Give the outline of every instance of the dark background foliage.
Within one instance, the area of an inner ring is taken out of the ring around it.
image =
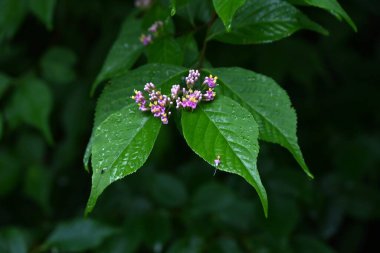
[[[308,14],[330,30],[330,37],[308,32],[300,32],[290,38],[270,44],[247,46],[233,46],[215,42],[209,43],[206,57],[212,66],[241,66],[272,77],[286,89],[298,113],[298,135],[305,158],[315,176],[315,180],[310,181],[285,149],[262,142],[258,166],[269,196],[269,218],[265,219],[256,193],[242,178],[215,171],[194,155],[174,131],[174,126],[163,127],[153,152],[145,166],[136,173],[110,186],[101,197],[94,211],[87,219],[83,219],[83,212],[90,190],[90,176],[83,168],[82,157],[91,132],[96,94],[92,99],[89,95],[90,88],[119,29],[122,21],[133,7],[132,1],[81,1],[57,1],[51,30],[47,30],[41,22],[29,13],[15,30],[14,36],[0,40],[0,252],[31,252],[59,248],[64,252],[341,252],[372,252],[376,248],[380,214],[380,120],[379,116],[380,50],[380,4],[374,0],[348,0],[341,3],[359,27],[356,34],[348,26],[337,21],[327,13],[318,10],[304,9]],[[41,115],[52,106],[47,128]],[[35,89],[29,91],[22,87],[24,82],[36,82]],[[33,108],[33,100],[44,101],[42,108]]]

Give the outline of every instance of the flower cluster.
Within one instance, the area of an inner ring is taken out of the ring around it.
[[[147,83],[143,89],[148,93],[149,99],[147,100],[141,91],[135,90],[135,95],[131,97],[133,98],[138,105],[141,111],[148,111],[150,110],[154,117],[159,117],[164,125],[168,123],[168,116],[171,113],[167,111],[170,104],[172,104],[170,97],[166,96],[167,95],[162,95],[160,91],[158,91],[153,83]]]
[[[148,33],[146,35],[145,33],[141,34],[140,38],[140,42],[145,46],[146,46],[152,43],[154,38],[155,38],[159,35],[160,31],[164,24],[162,21],[157,21],[151,25],[148,29]]]
[[[213,77],[212,75],[205,77],[203,83],[196,84],[201,76],[198,70],[190,70],[188,76],[184,78],[184,87],[181,88],[181,84],[176,84],[172,86],[170,95],[163,95],[159,89],[158,91],[154,84],[150,82],[143,87],[148,96],[144,96],[143,92],[135,90],[135,95],[132,96],[141,111],[150,111],[154,117],[160,118],[163,124],[168,124],[168,118],[171,114],[170,109],[175,106],[178,109],[188,109],[193,110],[197,108],[198,104],[202,101],[213,101],[217,93],[213,90],[217,85],[217,76]]]

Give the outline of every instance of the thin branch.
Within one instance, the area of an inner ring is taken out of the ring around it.
[[[214,12],[210,20],[207,24],[207,29],[205,37],[203,43],[200,55],[199,56],[198,64],[198,68],[202,68],[205,59],[205,55],[207,47],[207,38],[209,34],[211,27],[215,21],[216,21],[217,17],[216,13]]]

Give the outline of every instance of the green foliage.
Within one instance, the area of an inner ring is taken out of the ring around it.
[[[4,40],[11,38],[16,32],[24,19],[27,8],[26,1],[24,0],[2,0],[0,3],[0,44]]]
[[[0,115],[0,139],[1,139],[3,128],[3,121],[1,113]]]
[[[49,202],[52,185],[52,179],[51,181],[52,176],[51,172],[43,168],[36,166],[31,166],[27,171],[25,178],[24,190],[26,195],[40,205],[43,210],[47,213],[51,212]]]
[[[53,26],[53,19],[54,9],[56,4],[56,0],[29,0],[29,5],[31,10],[36,16],[38,18],[44,23],[47,29],[51,30]]]
[[[75,54],[71,51],[65,48],[59,47],[53,47],[44,54],[41,60],[41,69],[43,77],[50,82],[60,84],[64,84],[72,82],[77,77],[73,69],[75,64],[77,60]]]
[[[191,148],[200,156],[210,164],[214,166],[214,161],[219,155],[221,158],[221,164],[216,168],[221,170],[240,175],[244,178],[255,188],[258,193],[262,203],[265,215],[267,215],[267,196],[264,188],[261,182],[256,163],[259,148],[257,140],[258,136],[258,127],[256,122],[251,114],[237,103],[230,99],[224,97],[220,97],[214,102],[207,106],[203,106],[196,112],[184,112],[182,116],[182,126],[184,137]]]
[[[16,228],[12,227],[14,228],[10,228],[0,231],[0,248],[1,252],[18,253],[27,253],[28,251],[28,237],[25,232],[20,229]]]
[[[356,28],[337,1],[275,0],[265,1],[159,0],[141,8],[133,7],[132,1],[82,1],[0,0],[0,252],[92,252],[96,253],[181,252],[282,252],[286,253],[323,252],[368,252],[375,248],[376,226],[380,217],[378,181],[380,177],[378,167],[380,154],[377,105],[379,90],[376,68],[380,62],[377,33],[377,6],[363,1],[346,1],[343,6],[358,19],[361,33],[354,35],[349,27],[325,14],[323,9]],[[201,84],[208,75],[218,75],[215,100],[201,103],[194,109],[176,109],[174,100],[168,125],[164,125],[149,112],[141,112],[131,96],[151,81],[164,94],[169,94],[173,84],[184,85],[189,69],[199,69]],[[331,36],[323,37],[310,31],[326,32],[318,23],[331,30]],[[140,41],[143,34],[152,34],[152,40],[144,46]],[[155,21],[162,21],[163,25],[156,33],[151,26]],[[81,156],[88,142],[83,162],[90,175],[82,170]],[[310,176],[309,165],[316,179],[311,182],[298,167]],[[275,144],[285,147],[295,159]],[[83,220],[83,211],[90,216]],[[219,156],[220,164],[214,162]]]
[[[222,86],[224,94],[232,97],[251,112],[259,126],[260,139],[279,144],[288,149],[293,155],[305,172],[311,177],[312,176],[303,158],[301,151],[297,142],[296,129],[297,121],[295,112],[285,91],[272,79],[250,71],[238,68],[221,68],[207,70],[211,73],[218,76],[223,84]]]
[[[170,175],[163,174],[159,174],[153,177],[152,183],[151,194],[154,199],[161,205],[168,207],[180,207],[186,202],[187,198],[187,192],[186,188],[182,182],[176,178]]]
[[[145,83],[152,82],[162,88],[164,93],[169,91],[170,85],[180,81],[179,77],[183,71],[172,66],[148,65],[135,71],[127,72],[144,50],[148,63],[180,65],[184,63],[185,52],[189,50],[191,55],[198,54],[192,34],[181,38],[191,44],[182,46],[173,38],[174,28],[168,13],[158,5],[147,11],[147,15],[142,19],[142,23],[136,18],[126,20],[93,86],[93,91],[101,81],[111,77],[110,84],[98,102],[93,133],[85,153],[84,162],[87,170],[91,154],[93,170],[92,191],[87,207],[87,213],[92,210],[97,198],[109,184],[137,170],[143,165],[152,149],[160,128],[157,122],[139,114],[125,99],[132,94],[132,89],[139,89]],[[256,167],[256,161],[259,149],[257,138],[282,145],[289,150],[305,172],[312,177],[299,148],[296,133],[296,114],[286,93],[271,79],[243,69],[210,69],[208,72],[219,76],[221,81],[221,91],[239,103],[222,97],[217,99],[214,106],[200,108],[198,113],[184,112],[179,125],[188,144],[195,152],[212,165],[220,155],[224,162],[214,165],[219,169],[237,174],[245,178],[257,191],[262,203],[265,215],[267,215],[267,197]],[[220,20],[213,24],[216,18],[206,14],[199,18],[210,17],[203,47],[200,53],[198,64],[203,64],[207,40],[214,39],[233,44],[244,44],[265,43],[284,38],[301,29],[307,29],[327,33],[322,27],[309,19],[300,11],[287,2],[278,0],[268,1],[255,0],[241,1],[214,1],[214,8],[228,30],[222,29]],[[194,26],[195,10],[211,8],[196,1],[189,3],[185,1],[180,4],[182,8],[186,8],[189,22]],[[146,78],[152,70],[165,73],[178,70],[169,83],[164,76],[158,76],[158,83],[154,80]],[[170,1],[171,15],[175,15],[177,8],[177,1]],[[185,66],[197,60],[187,57]],[[224,125],[224,122],[235,122],[236,124]],[[137,39],[141,32],[141,42]],[[156,21],[162,22],[158,27]]]
[[[142,31],[141,26],[141,21],[137,20],[132,17],[128,17],[124,22],[121,28],[120,33],[118,37],[114,43],[105,61],[101,70],[97,76],[92,88],[91,92],[93,93],[100,82],[104,81],[108,79],[122,74],[126,72],[135,62],[140,55],[142,51],[142,45],[139,40],[139,35],[140,37]]]
[[[184,58],[183,62],[183,66],[188,67],[190,67],[194,65],[198,59],[198,52],[199,52],[197,43],[192,34],[187,34],[177,39],[178,44],[181,46],[181,52],[182,50],[184,56],[182,57]]]
[[[226,43],[237,44],[249,44],[266,43],[282,39],[289,36],[300,29],[306,29],[318,32],[326,35],[327,31],[319,25],[308,18],[301,12],[291,5],[286,2],[277,0],[247,0],[245,4],[236,12],[235,18],[232,23],[232,30],[226,32],[221,22],[216,22],[211,29],[211,32],[208,39],[215,39]]]
[[[174,64],[172,65],[182,65],[184,56],[183,57],[183,52],[180,45],[175,39],[171,38],[163,38],[165,39],[160,39],[155,42],[150,46],[147,49],[147,54],[148,62],[151,63]]]
[[[1,99],[3,95],[6,91],[9,86],[10,86],[11,82],[11,78],[6,75],[2,73],[0,73],[0,99]]]
[[[214,3],[215,10],[225,26],[228,32],[231,30],[231,23],[234,15],[237,10],[244,4],[246,0],[229,1],[227,0],[213,0],[213,5]]]
[[[15,188],[20,178],[20,173],[21,173],[19,164],[15,157],[8,151],[0,150],[0,196],[5,196]]]
[[[57,227],[50,235],[44,243],[42,247],[45,250],[50,249],[54,249],[62,251],[78,252],[97,247],[108,237],[115,233],[115,229],[108,226],[92,220],[88,219],[79,219],[72,221],[63,223],[58,225]]]
[[[355,24],[351,19],[349,16],[336,0],[288,0],[290,3],[303,5],[307,5],[316,7],[321,8],[328,11],[333,15],[340,20],[344,20],[351,26],[354,31],[358,31]]]
[[[18,125],[20,123],[26,123],[40,130],[48,142],[52,143],[53,141],[49,126],[49,116],[52,109],[53,98],[49,89],[44,81],[31,77],[26,77],[20,81],[19,86],[15,93],[13,94],[7,114],[8,119],[10,124],[14,126]]]
[[[86,213],[90,212],[93,208],[98,197],[109,184],[134,172],[143,165],[151,151],[160,129],[160,123],[153,118],[140,113],[133,104],[132,104],[111,115],[96,128],[92,145],[92,164],[93,168],[92,187],[90,198],[86,209]]]

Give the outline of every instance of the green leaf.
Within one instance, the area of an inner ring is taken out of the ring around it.
[[[112,80],[110,85],[106,87],[98,102],[95,115],[94,128],[92,136],[84,158],[84,163],[86,167],[89,159],[92,154],[93,179],[93,183],[91,195],[87,206],[86,213],[89,213],[93,208],[99,195],[109,184],[118,179],[114,176],[110,177],[109,174],[102,172],[104,168],[108,166],[108,173],[124,173],[124,176],[133,172],[142,166],[150,152],[161,125],[161,121],[139,111],[131,98],[134,89],[142,90],[145,83],[152,82],[159,88],[163,84],[170,89],[170,85],[179,81],[181,77],[185,72],[184,68],[169,65],[151,64],[130,72],[128,74]],[[142,145],[131,145],[127,147],[128,143],[128,139],[123,139],[125,152],[139,152],[139,158],[134,160],[131,166],[126,167],[117,162],[113,165],[112,157],[108,157],[101,166],[99,161],[102,161],[102,147],[107,151],[109,146],[115,152],[119,151],[122,152],[123,146],[122,142],[118,147],[113,142],[109,143],[107,139],[100,128],[106,129],[111,128],[113,135],[107,136],[110,138],[120,133],[115,132],[115,127],[121,127],[120,132],[130,138],[129,142],[135,137],[134,143],[140,141],[147,136],[153,138],[148,140]],[[123,116],[118,116],[123,112],[132,118],[131,125],[127,122],[130,118],[121,119],[120,122],[116,122]],[[135,131],[126,132],[128,128],[133,125]],[[133,148],[145,149],[143,151],[139,150],[133,150]],[[121,166],[120,170],[113,167]],[[135,126],[140,124],[140,130]],[[105,177],[109,177],[107,183]],[[100,136],[96,138],[97,132]],[[129,110],[135,113],[128,113]]]
[[[22,175],[21,170],[20,160],[13,155],[8,150],[0,149],[0,197],[5,196],[11,192],[13,190],[14,190],[19,182]]]
[[[148,62],[151,63],[159,63],[166,64],[181,65],[183,61],[183,53],[181,49],[181,47],[176,40],[171,37],[167,37],[162,39],[158,39],[148,46],[146,53],[147,53]]]
[[[292,108],[290,100],[285,91],[272,79],[251,71],[239,68],[219,68],[207,70],[211,73],[218,76],[222,85],[223,93],[237,101],[251,112],[259,126],[260,139],[279,144],[289,150],[299,164],[309,177],[313,177],[305,162],[298,144],[296,132],[297,124],[296,111]]]
[[[1,113],[0,116],[0,141],[3,133],[3,117]]]
[[[144,85],[148,82],[153,82],[158,88],[165,84],[169,92],[170,90],[170,86],[176,82],[180,81],[180,79],[185,73],[185,68],[170,65],[158,64],[151,64],[149,65],[145,65],[120,77],[112,79],[109,84],[104,90],[98,101],[95,114],[94,129],[110,115],[118,111],[127,105],[133,103],[132,99],[129,98],[133,93],[134,89],[142,90]],[[86,149],[84,160],[85,167],[88,167],[89,159],[91,155],[91,144],[93,136],[92,136]]]
[[[178,207],[182,205],[186,202],[187,196],[187,192],[185,187],[181,181],[174,177],[170,175],[164,174],[159,174],[154,176],[152,181],[151,188],[151,193],[154,199],[160,204],[167,207]]]
[[[357,28],[355,24],[350,17],[346,12],[336,0],[288,0],[290,3],[294,4],[307,5],[317,7],[328,11],[333,15],[339,20],[344,20],[351,26],[354,31],[357,31]]]
[[[170,5],[171,13],[170,11],[171,16],[174,16],[176,12],[176,0],[170,0]]]
[[[289,237],[293,233],[296,228],[299,221],[299,209],[297,209],[296,201],[292,198],[281,196],[275,194],[271,194],[271,197],[269,203],[272,209],[271,215],[270,219],[266,219],[261,226],[266,229],[265,230],[269,231],[271,235],[276,235],[280,237]],[[284,217],[284,213],[286,213],[286,218]]]
[[[69,251],[77,251],[82,252],[86,250],[98,247],[106,238],[110,236],[116,232],[116,230],[110,227],[90,219],[79,219],[59,224],[54,230],[43,245],[42,248],[45,250],[55,248],[60,251],[68,252]]]
[[[74,70],[74,66],[77,60],[75,54],[70,50],[66,48],[56,47],[52,47],[46,52],[42,58],[40,63],[43,77],[50,82],[56,83],[63,84],[71,82],[75,80],[76,74]]]
[[[47,214],[50,210],[49,202],[51,186],[53,181],[51,171],[46,169],[39,166],[32,166],[28,168],[25,177],[24,191],[27,196],[33,200],[42,207],[42,208]]]
[[[31,10],[38,19],[45,24],[46,28],[49,30],[51,30],[53,26],[52,24],[53,20],[54,9],[56,4],[56,0],[29,0],[29,5]]]
[[[118,234],[110,238],[95,251],[97,253],[133,253],[137,251],[141,240],[139,233],[138,232],[136,236],[136,233],[132,234],[131,232],[131,228],[129,225],[128,228],[124,231],[122,231]],[[133,229],[132,230],[132,232],[136,232]]]
[[[194,222],[194,220],[200,220],[201,222],[209,215],[213,215],[213,223],[219,225],[217,226],[227,225],[229,229],[233,228],[234,230],[247,231],[253,226],[253,220],[257,220],[257,216],[255,219],[252,215],[256,211],[252,204],[252,203],[240,198],[228,186],[216,183],[211,181],[206,183],[198,188],[195,192],[192,199],[191,208],[189,211],[190,216],[188,218]],[[201,228],[197,223],[197,228]],[[224,212],[219,212],[220,210],[224,210]],[[212,226],[211,223],[206,226]]]
[[[15,253],[27,253],[28,251],[28,246],[29,236],[25,231],[15,227],[9,227],[0,231],[0,252]]]
[[[157,211],[150,213],[144,217],[144,227],[145,227],[143,239],[144,239],[146,245],[150,246],[151,248],[155,248],[159,245],[165,245],[171,237],[172,233],[172,226],[170,218],[171,218],[170,213],[165,210],[157,210]]]
[[[194,38],[193,34],[188,34],[177,38],[177,41],[180,46],[184,56],[183,65],[190,68],[190,67],[194,66],[199,57],[199,52],[196,40]]]
[[[86,209],[86,214],[90,213],[95,205],[96,201],[99,196],[107,186],[115,181],[124,177],[138,170],[146,161],[153,147],[161,126],[161,122],[157,119],[148,114],[139,111],[135,104],[130,104],[119,111],[111,115],[96,128],[92,145],[92,165],[93,169],[91,194],[90,195]]]
[[[203,245],[203,239],[198,237],[196,237],[196,235],[191,236],[193,237],[189,237],[181,238],[173,243],[169,248],[168,253],[179,253],[177,252],[186,253],[200,253],[204,251],[202,251]]]
[[[180,7],[181,7],[188,3],[191,0],[170,0],[170,6],[169,6],[171,11],[170,12],[171,16],[174,16],[176,13],[177,8]]]
[[[236,12],[234,20],[232,22],[232,28],[230,32],[226,32],[221,21],[217,22],[212,26],[208,40],[215,39],[226,43],[237,44],[247,44],[266,43],[278,40],[289,36],[300,29],[306,29],[322,33],[326,35],[328,32],[318,24],[312,21],[296,8],[284,1],[280,0],[247,0],[245,4]]]
[[[189,21],[191,25],[195,27],[196,26],[195,21],[199,20],[203,23],[205,23],[209,22],[212,16],[213,10],[214,12],[213,7],[211,1],[199,0],[181,0],[183,1],[177,0],[177,15]],[[182,4],[178,3],[180,2],[184,3]]]
[[[266,192],[261,182],[259,174],[256,166],[256,162],[259,149],[257,138],[259,133],[257,123],[249,111],[242,107],[236,102],[227,97],[219,96],[216,100],[208,104],[202,105],[193,112],[183,112],[182,117],[182,123],[183,133],[187,143],[198,155],[212,165],[217,156],[221,156],[221,162],[217,169],[236,174],[241,176],[255,188],[259,196],[266,216],[267,216],[267,197]]]
[[[53,103],[53,98],[50,90],[46,84],[42,80],[31,78],[26,78],[21,80],[20,84],[17,88],[12,97],[10,107],[8,113],[9,117],[15,122],[20,121],[35,127],[41,131],[48,142],[52,143],[53,141],[49,126],[49,116],[52,109]]]
[[[1,0],[0,3],[0,43],[5,39],[11,38],[16,33],[24,18],[26,13],[27,7],[25,0]]]
[[[90,172],[89,168],[89,164],[91,156],[92,149],[93,135],[92,136],[91,134],[90,139],[86,147],[85,152],[83,157],[83,161],[84,167],[87,172]]]
[[[124,22],[121,28],[119,35],[117,39],[114,43],[105,61],[101,70],[97,76],[91,90],[91,94],[93,94],[98,86],[101,82],[114,77],[119,76],[127,72],[133,65],[139,57],[143,50],[143,46],[139,40],[140,36],[142,32],[141,27],[141,21],[133,18],[128,17]]]
[[[4,74],[0,72],[0,99],[1,99],[4,93],[5,93],[11,82],[11,78]]]
[[[300,253],[334,253],[335,251],[329,246],[325,242],[321,241],[314,237],[310,236],[302,235],[298,235],[294,240],[294,245],[295,251],[293,252]]]
[[[241,249],[240,249],[239,245],[236,240],[228,237],[222,237],[217,240],[212,242],[211,245],[210,250],[211,252],[230,253],[242,253]]]
[[[228,32],[229,31],[231,30],[231,23],[234,15],[237,10],[244,4],[246,0],[233,0],[235,1],[227,0],[213,0],[213,4],[218,15],[222,20]]]
[[[17,141],[15,144],[15,151],[18,155],[16,157],[26,165],[39,164],[43,161],[47,151],[46,149],[47,147],[43,137],[36,133],[28,131],[20,131],[17,137]],[[30,148],[32,145],[33,149]]]

